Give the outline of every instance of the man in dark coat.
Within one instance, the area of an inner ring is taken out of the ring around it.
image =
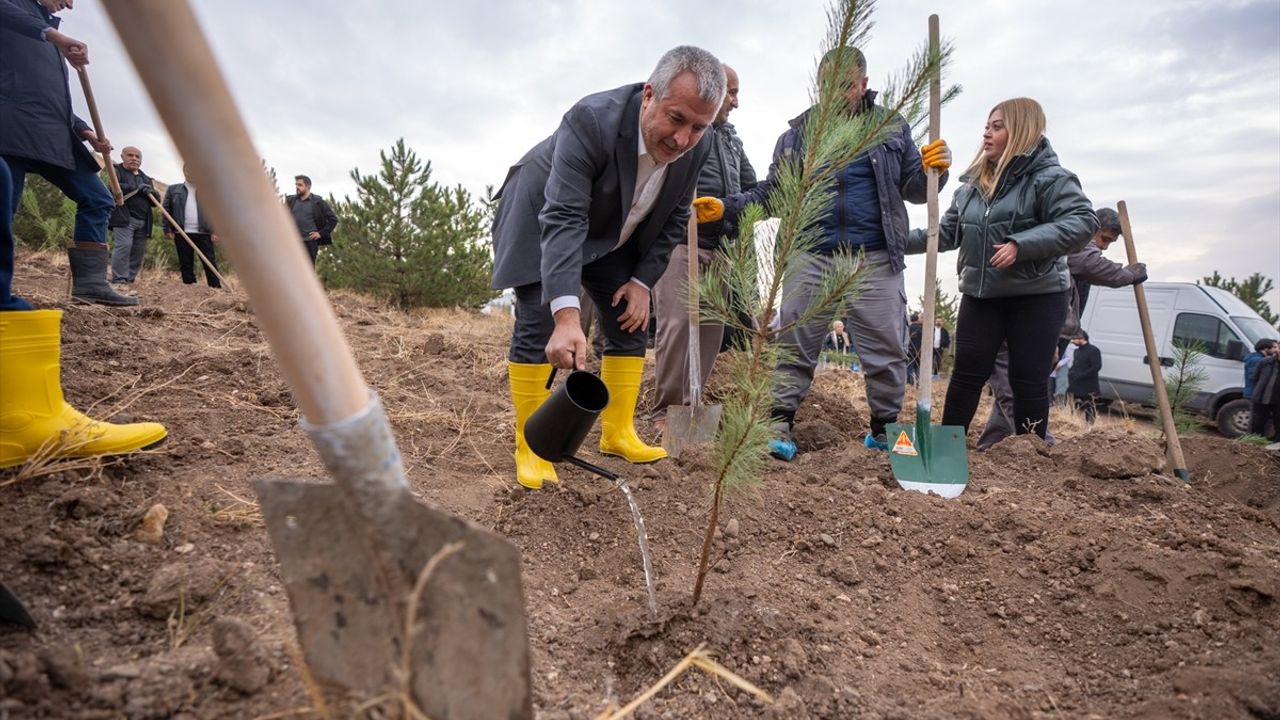
[[[674,245],[684,240],[695,183],[711,144],[704,136],[719,111],[725,91],[725,73],[719,60],[701,48],[680,46],[663,55],[647,83],[628,85],[582,98],[564,116],[559,128],[512,166],[500,191],[493,229],[494,265],[492,287],[515,289],[516,321],[509,352],[511,393],[516,412],[516,464],[519,483],[532,489],[556,478],[553,466],[530,452],[523,436],[524,421],[549,395],[544,386],[551,367],[584,369],[587,347],[580,320],[579,291],[584,285],[595,301],[606,343],[600,374],[609,391],[609,404],[602,414],[601,451],[635,462],[654,462],[667,454],[640,441],[634,429],[634,413],[643,368],[652,289],[664,272]]]
[[[175,236],[180,228],[210,262],[217,263],[215,244],[217,239],[199,201],[200,196],[184,164],[185,182],[171,185],[167,188],[162,205],[164,209],[174,221],[176,227],[166,218],[164,222],[164,233],[166,238],[174,241],[179,262],[181,278],[184,284],[196,284],[194,265],[196,254],[193,248],[183,239]],[[201,260],[208,286],[214,288],[221,287],[215,268]]]
[[[1252,391],[1250,395],[1252,414],[1250,432],[1260,436],[1264,435],[1269,421],[1273,421],[1274,427],[1272,441],[1280,441],[1280,344],[1273,344],[1265,350],[1263,359],[1255,366],[1252,377]]]
[[[1087,422],[1093,425],[1096,415],[1096,401],[1100,393],[1099,375],[1102,365],[1102,357],[1099,349],[1089,343],[1089,337],[1086,331],[1081,330],[1071,341],[1076,347],[1068,374],[1068,393],[1083,411]]]
[[[99,164],[83,142],[88,141],[102,154],[110,153],[111,144],[73,114],[65,59],[80,68],[89,62],[86,45],[59,32],[60,19],[52,14],[71,5],[67,0],[0,0],[0,89],[0,155],[12,174],[11,206],[15,212],[20,201],[27,172],[41,175],[78,205],[73,234],[68,251],[73,280],[72,297],[74,301],[112,305],[137,305],[138,298],[119,294],[107,283],[108,248],[106,235],[108,217],[115,203],[98,176]]]
[[[919,313],[912,313],[909,320],[908,333],[907,376],[907,385],[915,384],[919,376],[923,329]]]
[[[316,262],[320,246],[333,244],[331,236],[338,223],[337,215],[326,201],[311,192],[312,184],[310,177],[298,174],[295,178],[296,194],[287,196],[286,203],[294,219],[313,266]]]
[[[652,290],[656,317],[653,413],[654,425],[663,426],[669,405],[688,405],[691,401],[688,356],[690,338],[687,301],[688,242],[676,244],[672,252],[667,270]],[[698,175],[697,194],[720,197],[754,187],[756,176],[734,127],[728,120],[729,114],[738,107],[739,79],[735,71],[726,65],[726,94],[719,113],[707,135],[710,139],[710,152]],[[737,240],[737,227],[731,223],[722,221],[698,225],[696,250],[700,269],[705,272],[724,241],[733,242]],[[703,321],[699,328],[700,371],[699,386],[705,388],[721,348],[726,329],[724,325]]]
[[[153,206],[150,198],[160,199],[151,178],[141,170],[142,154],[138,147],[127,146],[121,151],[122,162],[114,166],[124,197],[124,204],[113,211],[109,225],[112,230],[114,244],[111,261],[112,282],[117,285],[132,283],[141,269],[153,224]]]

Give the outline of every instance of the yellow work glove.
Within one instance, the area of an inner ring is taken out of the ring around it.
[[[713,197],[699,197],[693,201],[692,205],[696,214],[697,222],[701,224],[718,221],[724,216],[724,205],[722,201]]]
[[[922,165],[926,172],[930,169],[936,169],[940,172],[944,172],[950,167],[952,160],[951,152],[944,139],[940,139],[921,147]]]

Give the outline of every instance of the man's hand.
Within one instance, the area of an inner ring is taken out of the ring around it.
[[[702,224],[717,221],[723,218],[724,210],[724,205],[721,200],[713,197],[699,197],[693,201],[692,206],[695,212],[698,224]]]
[[[85,140],[98,152],[105,156],[109,154],[113,148],[108,139],[99,137],[93,129],[86,129],[80,136]]]
[[[46,40],[54,45],[65,58],[76,68],[80,68],[89,64],[88,51],[86,44],[55,29],[50,29],[45,35]]]
[[[1145,263],[1138,262],[1127,266],[1125,269],[1132,273],[1135,277],[1133,284],[1136,285],[1146,281],[1148,278],[1148,273]]]
[[[611,307],[617,307],[620,301],[626,300],[626,310],[620,315],[618,321],[622,331],[632,333],[642,330],[646,330],[648,326],[650,302],[650,291],[634,280],[630,280],[617,290],[612,298]]]
[[[166,240],[170,240],[170,241],[174,240],[175,236],[176,235],[172,232],[164,232],[163,235]]]
[[[314,241],[319,241],[321,238],[321,234],[317,231],[311,231],[308,236],[308,239]]]
[[[218,235],[216,234],[211,234],[211,241],[214,243],[220,243],[220,239]]]
[[[560,309],[554,316],[555,327],[545,350],[549,363],[555,368],[585,370],[585,364],[587,341],[581,327],[580,311],[576,308],[569,307]]]
[[[944,139],[940,139],[924,146],[920,149],[923,167],[926,172],[931,169],[936,169],[940,173],[946,171],[952,164],[952,154]]]
[[[1000,269],[1004,269],[1013,265],[1017,261],[1018,248],[1017,243],[1012,241],[994,245],[996,251],[991,258],[990,265],[995,268]]]

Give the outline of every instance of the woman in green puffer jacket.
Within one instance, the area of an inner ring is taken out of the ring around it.
[[[1050,400],[1045,381],[1052,367],[1059,332],[1066,317],[1071,280],[1065,256],[1085,247],[1099,224],[1075,174],[1063,168],[1044,133],[1046,119],[1038,102],[1028,98],[1016,98],[999,103],[990,113],[979,152],[965,174],[939,227],[939,250],[958,249],[959,289],[962,295],[954,342],[955,364],[945,400],[942,424],[969,427],[1002,342],[1008,344],[1016,430],[1019,434],[1034,432],[1044,438]],[[920,253],[926,250],[926,231],[913,230],[908,240],[907,253]]]

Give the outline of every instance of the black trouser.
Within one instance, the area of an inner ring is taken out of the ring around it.
[[[1275,425],[1272,440],[1280,440],[1280,405],[1271,405],[1251,401],[1251,410],[1250,433],[1259,436],[1264,436],[1268,421],[1274,421]]]
[[[302,240],[306,248],[313,267],[315,266],[317,260],[319,248],[319,241],[313,240]]]
[[[1096,396],[1092,394],[1082,395],[1072,394],[1073,400],[1077,408],[1083,412],[1086,422],[1091,425],[1095,422],[1096,414]]]
[[[1007,341],[1009,356],[1009,378],[1014,400],[1014,427],[1017,434],[1033,432],[1043,438],[1046,430],[1049,406],[1048,388],[1045,379],[1052,366],[1053,352],[1068,309],[1066,295],[1061,293],[985,299],[962,295],[954,343],[955,351],[954,368],[947,391],[942,423],[946,425],[961,425],[967,431],[978,406],[983,388],[992,372],[1001,344]]]
[[[194,284],[196,280],[194,266],[196,255],[190,245],[181,236],[175,235],[174,239],[179,263],[182,280],[186,284]],[[203,255],[216,265],[215,247],[210,234],[206,233],[189,232],[188,235]],[[216,288],[221,286],[213,268],[201,261],[208,286]]]
[[[604,337],[604,355],[643,357],[646,347],[647,329],[643,328],[633,333],[621,331],[618,318],[626,309],[626,302],[619,302],[617,307],[611,307],[613,294],[630,279],[635,267],[634,244],[629,242],[603,258],[582,268],[582,287],[591,297],[597,309],[598,327]],[[543,303],[541,282],[514,288],[516,299],[515,308],[516,318],[508,356],[511,362],[538,364],[548,362],[545,350],[555,325],[549,305]]]

